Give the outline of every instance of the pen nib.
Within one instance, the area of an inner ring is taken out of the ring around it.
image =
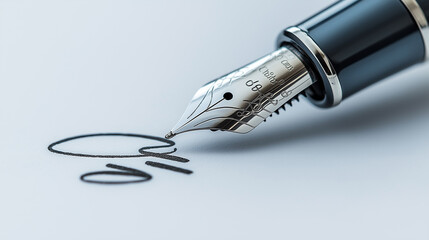
[[[166,140],[167,139],[170,139],[174,137],[176,135],[174,134],[170,131],[169,133],[165,135]]]
[[[297,95],[305,90],[315,82],[311,77],[305,65],[301,59],[300,53],[290,46],[280,48],[280,49],[246,66],[220,78],[208,83],[198,90],[189,104],[182,117],[172,130],[165,137],[170,138],[180,133],[198,130],[218,130],[239,133],[246,133],[252,130],[285,104]]]

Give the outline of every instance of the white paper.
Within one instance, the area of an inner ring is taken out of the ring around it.
[[[300,21],[334,1],[112,1],[11,1],[0,1],[1,154],[0,163],[0,239],[331,239],[428,239],[429,209],[429,124],[429,93],[428,65],[421,65],[396,75],[346,100],[337,108],[326,110],[317,109],[304,100],[264,123],[249,135],[238,135],[227,133],[198,132],[181,135],[174,139],[178,150],[175,155],[190,159],[190,163],[179,163],[153,158],[121,159],[93,159],[53,154],[46,149],[48,145],[57,140],[82,134],[116,132],[164,136],[179,118],[193,94],[202,85],[271,51],[277,34],[284,28]],[[98,154],[137,154],[140,147],[155,143],[147,140],[103,137],[70,142],[58,147],[64,150]],[[78,178],[84,173],[107,170],[108,162],[148,172],[154,178],[145,183],[111,186],[84,183]],[[147,160],[169,164],[191,170],[194,174],[188,175],[145,166]]]

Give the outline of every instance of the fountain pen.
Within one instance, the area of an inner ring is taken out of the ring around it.
[[[306,20],[281,32],[277,40],[275,51],[247,65],[208,83],[197,91],[180,120],[166,136],[167,139],[181,133],[198,130],[218,130],[239,133],[248,133],[269,117],[283,109],[301,96],[306,96],[312,104],[322,108],[330,108],[336,106],[355,93],[387,77],[411,66],[429,60],[429,0],[345,0],[337,2]]]

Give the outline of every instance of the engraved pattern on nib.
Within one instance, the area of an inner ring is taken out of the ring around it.
[[[214,84],[212,84],[213,86],[209,88],[205,95],[195,109],[188,117],[188,119],[195,113],[204,101],[208,94],[210,93],[211,97],[211,99],[209,105],[210,106],[213,96],[214,86]]]
[[[225,97],[221,97],[220,99],[214,99],[215,91],[222,88],[225,85],[231,84],[230,77],[223,77],[223,78],[213,81],[205,86],[207,89],[207,91],[201,95],[202,97],[197,106],[193,109],[192,113],[187,116],[187,120],[178,130],[187,125],[192,124],[192,128],[196,128],[205,123],[209,122],[213,120],[222,120],[222,119],[236,122],[238,124],[246,125],[250,127],[255,128],[254,127],[238,119],[235,119],[228,116],[220,117],[215,117],[207,119],[199,119],[200,116],[206,113],[210,112],[214,110],[225,109],[236,109],[231,106],[217,106],[221,103],[230,99],[225,99]],[[171,131],[165,136],[168,140],[178,134]],[[195,121],[198,119],[200,121]],[[212,128],[205,128],[210,129]],[[200,129],[206,129],[202,128]]]
[[[202,104],[206,99],[209,94],[210,96],[210,100],[206,109],[201,112],[200,114],[208,111],[213,108],[213,106],[217,105],[220,101],[212,105],[211,104],[213,100],[214,91],[221,88],[225,85],[229,85],[233,82],[232,81],[237,79],[245,73],[242,73],[238,76],[234,76],[234,75],[230,77],[226,76],[214,81],[213,81],[207,85],[208,89],[204,96],[193,112],[188,116],[188,119],[195,114]]]
[[[269,93],[265,94],[261,94],[256,98],[252,101],[246,100],[243,101],[247,103],[247,107],[246,107],[242,110],[237,112],[237,116],[241,118],[242,117],[255,116],[259,116],[258,114],[263,111],[267,111],[264,107],[264,102],[267,101],[274,105],[278,105],[278,100],[273,100],[273,95],[272,93]]]

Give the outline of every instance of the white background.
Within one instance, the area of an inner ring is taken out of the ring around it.
[[[125,132],[164,136],[180,117],[192,95],[202,85],[273,50],[277,34],[285,27],[295,24],[333,2],[328,0],[300,1],[285,0],[269,1],[170,1],[104,0],[48,1],[0,0],[0,191],[0,239],[339,239],[429,239],[429,233],[429,88],[428,65],[420,65],[392,77],[348,99],[335,109],[321,110],[304,101],[268,121],[246,136],[227,133],[196,132],[177,137],[177,155],[191,159],[189,164],[174,164],[192,170],[194,174],[188,175],[152,168],[143,164],[147,159],[88,159],[56,155],[46,151],[49,143],[63,138],[87,133],[110,132]],[[105,186],[83,183],[78,177],[85,172],[104,170],[107,163],[114,163],[146,171],[154,177],[150,182],[118,186]],[[83,139],[60,147],[64,149],[94,153],[115,153],[134,154],[140,147],[154,142],[121,138]]]

